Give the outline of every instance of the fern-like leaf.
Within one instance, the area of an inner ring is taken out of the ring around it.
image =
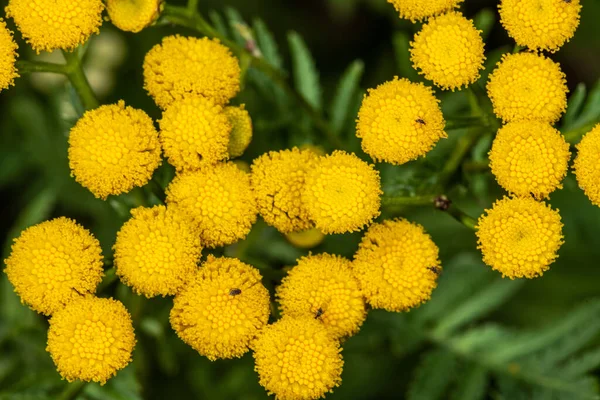
[[[295,32],[291,32],[287,35],[293,63],[293,72],[296,88],[304,99],[317,110],[321,110],[322,105],[321,96],[321,90],[318,73],[312,56],[306,44],[299,34]]]

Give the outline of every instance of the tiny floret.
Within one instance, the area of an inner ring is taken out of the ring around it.
[[[251,117],[243,104],[240,106],[227,106],[224,110],[232,126],[232,129],[229,138],[228,152],[230,158],[235,158],[242,155],[249,145],[252,139],[253,130]]]
[[[18,55],[17,52],[18,46],[14,40],[12,32],[8,29],[4,20],[0,18],[0,90],[7,89],[14,84],[14,79],[19,77],[15,67],[16,60]]]
[[[580,187],[593,204],[600,206],[600,124],[597,124],[591,131],[586,134],[577,146],[578,154],[574,163],[574,168],[577,181]]]
[[[391,3],[399,13],[401,18],[410,20],[414,22],[422,20],[431,16],[438,15],[457,8],[464,0],[429,0],[425,1],[421,0],[388,0],[388,3]]]
[[[163,0],[106,0],[106,8],[111,21],[116,27],[124,31],[133,32],[138,32],[150,25],[157,19],[163,6]]]
[[[315,228],[311,228],[306,230],[296,232],[292,232],[285,234],[286,239],[294,246],[300,248],[309,249],[317,246],[324,241],[325,236],[322,232]]]

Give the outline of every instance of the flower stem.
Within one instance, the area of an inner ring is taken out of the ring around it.
[[[63,391],[57,398],[59,400],[75,400],[85,387],[86,382],[80,381],[76,381],[68,384]]]
[[[438,175],[439,183],[444,188],[450,179],[456,172],[460,168],[461,164],[468,153],[475,145],[481,134],[482,130],[478,128],[471,128],[464,136],[459,139],[458,143],[450,155],[442,170]]]
[[[83,71],[79,57],[76,51],[70,52],[62,50],[66,61],[65,70],[66,68],[66,74],[80,98],[85,109],[90,110],[96,108],[99,104],[91,87]]]
[[[58,64],[45,62],[24,60],[20,60],[16,62],[16,67],[19,73],[27,74],[28,73],[41,73],[45,72],[52,73],[67,75],[67,71],[64,64]]]
[[[476,231],[477,221],[476,219],[468,215],[464,212],[455,206],[456,205],[451,204],[445,212],[446,212],[463,225],[471,230]]]
[[[383,196],[381,200],[382,206],[406,206],[429,205],[433,205],[434,203],[435,195],[421,195],[419,196]]]
[[[187,7],[187,8],[190,12],[191,13],[196,13],[197,11],[198,4],[199,0],[188,0]]]

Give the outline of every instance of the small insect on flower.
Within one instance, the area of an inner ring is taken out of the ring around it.
[[[318,308],[315,314],[315,319],[319,319],[323,314],[323,310],[322,308]]]
[[[426,125],[426,123],[423,119],[419,118],[415,121],[418,123],[422,125]]]
[[[232,296],[236,296],[241,294],[242,292],[242,290],[238,288],[234,288],[229,291],[229,295]]]

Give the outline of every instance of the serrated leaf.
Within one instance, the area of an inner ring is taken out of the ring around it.
[[[255,19],[253,25],[254,32],[256,36],[256,40],[265,60],[278,69],[282,69],[283,65],[282,58],[279,52],[278,46],[273,35],[261,19]]]
[[[330,123],[333,131],[337,134],[341,132],[348,118],[353,97],[358,89],[360,80],[364,71],[364,63],[360,60],[355,60],[345,71],[341,78],[331,106],[331,114]]]
[[[288,35],[288,41],[292,58],[293,66],[293,74],[296,88],[304,99],[317,110],[321,110],[321,90],[318,73],[312,56],[307,46],[298,33],[292,31]]]
[[[584,103],[587,91],[584,83],[579,83],[576,88],[573,94],[569,97],[567,109],[562,121],[563,121],[562,129],[567,130],[571,128],[575,121]]]
[[[230,27],[231,35],[235,42],[241,46],[245,46],[246,41],[242,35],[240,30],[243,26],[247,26],[242,17],[240,13],[234,8],[230,7],[225,7],[225,14]]]
[[[216,11],[214,10],[210,10],[208,14],[213,26],[222,36],[227,37],[229,36],[228,30],[224,20],[220,14]]]
[[[494,343],[507,337],[511,334],[506,328],[495,324],[489,324],[480,326],[470,329],[465,332],[455,336],[451,339],[453,345],[456,350],[470,352],[477,351],[481,351],[484,353],[487,348]]]
[[[473,364],[468,366],[467,371],[461,376],[460,380],[456,385],[452,393],[451,400],[480,400],[485,399],[486,391],[488,384],[488,372],[483,368],[477,365]]]
[[[445,391],[455,377],[450,371],[453,371],[457,364],[455,356],[447,351],[439,349],[426,353],[423,357],[421,362],[417,368],[413,379],[411,382],[407,395],[407,400],[421,400],[425,399],[430,400],[442,399]]]
[[[483,40],[485,41],[489,35],[492,29],[494,24],[496,20],[495,12],[487,8],[485,8],[478,12],[473,19],[474,24],[477,29],[482,31],[481,35]]]
[[[413,81],[419,81],[420,79],[418,74],[412,66],[412,63],[410,59],[410,41],[409,36],[404,32],[400,31],[395,33],[394,34],[392,40],[395,58],[398,70],[401,77],[405,77]]]

